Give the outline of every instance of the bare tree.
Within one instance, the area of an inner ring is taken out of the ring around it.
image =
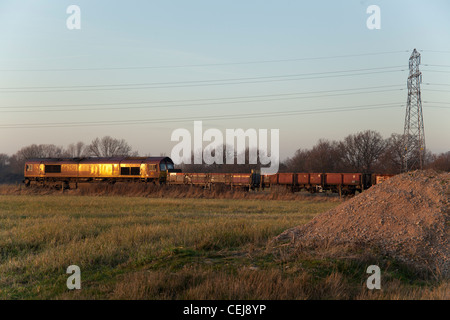
[[[383,153],[380,157],[375,167],[376,171],[386,173],[396,174],[401,172],[403,155],[404,154],[403,135],[394,133],[386,140],[386,147]]]
[[[298,149],[295,153],[293,157],[291,158],[286,159],[285,163],[286,167],[286,170],[290,172],[308,172],[309,168],[307,167],[309,159],[310,151],[311,150],[305,149]]]
[[[73,143],[68,146],[65,153],[66,153],[68,157],[72,157],[73,158],[78,157],[82,157],[85,155],[87,147],[86,147],[85,143],[80,141],[75,144]]]
[[[9,156],[6,154],[1,153],[0,156],[0,170],[6,167],[9,163]]]
[[[334,172],[340,167],[341,161],[341,157],[338,143],[334,141],[331,142],[329,141],[321,138],[311,150],[306,164],[309,172]]]
[[[241,153],[239,154],[228,145],[224,145],[219,149],[212,149],[208,148],[204,150],[206,151],[198,150],[195,152],[197,153],[191,152],[191,164],[181,163],[180,168],[185,172],[219,173],[249,173],[253,170],[257,170],[261,168],[261,162],[258,154],[258,150],[251,149],[248,147]],[[194,164],[195,154],[198,158],[202,157],[202,162],[199,164]],[[209,162],[205,160],[205,154],[206,154],[215,159],[210,159],[213,163]],[[250,164],[250,159],[255,160],[256,157],[256,164]],[[232,159],[233,163],[227,164],[227,158]],[[238,159],[239,159],[245,163],[238,164]]]
[[[38,145],[35,144],[21,148],[17,153],[10,157],[10,162],[11,168],[14,172],[18,172],[18,173],[22,172],[26,159],[39,158],[58,158],[66,156],[62,147],[56,146],[52,144],[44,144]]]
[[[345,163],[354,170],[369,173],[371,173],[374,166],[385,150],[387,143],[382,137],[380,133],[370,130],[348,135],[340,145],[343,152],[343,158]]]
[[[51,144],[44,144],[38,145],[34,144],[29,146],[24,147],[18,151],[15,155],[20,159],[43,158],[56,158],[60,157],[64,155],[64,148]]]
[[[9,156],[5,154],[0,154],[0,184],[7,183],[17,183],[21,181],[23,177],[21,173],[13,172],[12,173],[11,166],[11,160]]]
[[[445,171],[450,172],[450,151],[436,155],[431,155],[431,159],[428,164],[427,168],[436,170],[441,171]]]
[[[101,139],[97,138],[92,141],[90,145],[86,149],[88,154],[92,156],[101,157],[126,156],[134,155],[137,153],[132,153],[132,149],[130,145],[123,139],[116,139],[109,136],[106,136]]]
[[[286,161],[287,170],[297,172],[334,172],[342,170],[342,157],[339,143],[335,141],[329,141],[321,138],[312,149],[301,149],[297,150],[294,156]]]

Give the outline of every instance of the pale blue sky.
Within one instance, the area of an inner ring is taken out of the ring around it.
[[[204,120],[215,115],[237,115],[359,106],[405,105],[407,97],[406,85],[408,59],[414,47],[421,51],[424,84],[422,94],[427,147],[434,152],[450,151],[450,2],[446,1],[235,1],[100,1],[0,0],[0,153],[14,154],[21,147],[34,143],[51,143],[64,146],[81,140],[88,143],[96,137],[107,135],[125,139],[142,154],[169,153],[175,143],[170,141],[171,132],[178,127],[193,130],[193,121],[98,126],[29,128],[4,128],[5,125],[54,123],[151,119],[192,118],[204,121],[204,127],[227,128],[280,128],[280,146],[282,158],[292,155],[296,149],[311,147],[321,138],[340,139],[351,133],[368,129],[377,130],[387,137],[393,132],[402,133],[405,107],[376,108],[365,110],[237,119]],[[81,7],[81,30],[67,30],[66,25],[66,9],[71,3]],[[368,30],[366,9],[371,3],[381,7],[381,30]],[[103,85],[143,84],[158,83],[156,87],[123,90],[113,87],[97,87]],[[326,72],[357,70],[374,68],[363,75],[330,77]],[[237,84],[233,81],[200,87],[201,81],[258,77]],[[326,73],[287,81],[272,81],[279,75]],[[328,91],[327,96],[312,94],[313,98],[289,94]],[[81,88],[89,91],[56,91],[75,86],[98,86]],[[344,58],[294,60],[315,57],[358,55]],[[223,103],[232,97],[258,97],[233,99],[233,103]],[[155,101],[194,100],[173,103]],[[233,64],[231,63],[273,61],[262,63]],[[255,99],[270,101],[242,102]],[[127,106],[152,108],[122,108]],[[30,105],[34,108],[16,108]],[[34,87],[51,87],[45,90]],[[201,99],[223,99],[205,101]]]

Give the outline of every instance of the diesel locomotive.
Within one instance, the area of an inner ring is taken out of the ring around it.
[[[78,183],[84,183],[107,182],[111,183],[120,182],[131,182],[136,181],[143,182],[164,183],[167,178],[167,174],[172,171],[176,172],[173,161],[167,157],[110,157],[99,158],[90,157],[88,158],[69,158],[31,159],[26,161],[24,171],[24,182],[26,186],[35,185],[58,185],[64,188],[76,188]]]

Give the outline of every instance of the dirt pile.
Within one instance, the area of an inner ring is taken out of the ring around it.
[[[306,225],[287,230],[274,239],[274,243],[290,241],[294,244],[308,245],[322,243],[329,245],[361,244],[379,249],[382,254],[392,257],[420,269],[427,270],[444,277],[450,277],[450,228],[449,187],[450,173],[437,173],[433,171],[416,171],[396,176],[368,190],[335,208],[318,216]]]

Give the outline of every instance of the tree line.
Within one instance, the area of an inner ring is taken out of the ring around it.
[[[403,151],[403,134],[393,134],[385,140],[379,132],[369,130],[352,134],[339,141],[333,141],[321,139],[310,149],[299,148],[293,156],[280,163],[280,172],[358,172],[371,173],[375,172],[396,174],[401,172]],[[52,144],[30,145],[22,148],[11,156],[0,152],[0,183],[12,183],[21,181],[23,177],[24,164],[27,159],[36,158],[66,158],[89,157],[138,156],[138,152],[132,150],[131,146],[123,139],[116,139],[109,136],[101,138],[96,138],[89,145],[82,142],[73,143],[64,148]],[[248,164],[249,151],[247,148],[245,156],[247,165],[225,164],[221,165],[215,164],[193,164],[180,166],[183,171],[200,172],[250,172],[250,170],[259,168],[258,164],[254,165]],[[450,151],[439,154],[434,154],[427,150],[425,157],[425,168],[446,171],[450,171]],[[226,152],[224,148],[224,157],[226,157]],[[239,156],[235,154],[235,159]]]
[[[279,165],[279,172],[315,172],[319,173],[326,172],[331,173],[335,172],[350,173],[355,172],[396,174],[401,172],[404,152],[403,134],[393,134],[385,140],[379,132],[367,130],[349,135],[340,141],[333,141],[321,139],[311,148],[302,148],[297,150],[292,157],[286,159]],[[198,164],[182,165],[182,170],[188,172],[249,172],[260,167],[258,158],[258,164],[254,165],[249,164],[249,148],[245,152],[246,165],[216,165]],[[437,155],[427,150],[424,161],[425,169],[429,168],[444,171],[450,171],[450,151]],[[225,159],[225,147],[223,153]]]
[[[368,130],[354,134],[350,134],[341,141],[332,141],[321,139],[310,149],[301,149],[297,150],[293,157],[286,160],[284,170],[298,172],[348,172],[381,173],[396,174],[401,172],[404,152],[403,135],[394,133],[389,138],[385,139],[376,131]],[[436,155],[427,150],[424,159],[424,169],[433,169],[443,171],[450,171],[450,151]]]
[[[116,139],[109,136],[101,138],[96,138],[89,144],[85,144],[84,142],[80,142],[69,144],[66,148],[52,144],[42,144],[38,145],[34,144],[24,147],[11,156],[0,152],[0,183],[12,183],[21,181],[23,178],[24,165],[27,159],[38,158],[62,158],[101,157],[124,156],[138,156],[137,151],[132,151],[132,147],[123,139]]]

